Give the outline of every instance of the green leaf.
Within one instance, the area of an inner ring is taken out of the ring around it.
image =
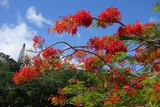
[[[141,72],[143,73],[147,73],[145,72],[149,71],[150,67],[148,66],[147,65],[144,69],[143,68]]]
[[[153,78],[153,79],[148,78],[143,81],[141,82],[144,84],[151,84],[149,85],[154,84],[156,83],[156,79]]]
[[[160,12],[160,2],[157,2],[152,10],[154,12]]]
[[[83,103],[84,97],[82,96],[75,96],[77,97],[73,97],[71,100],[71,102],[82,101]]]
[[[25,51],[29,52],[35,52],[33,50],[29,49]]]
[[[122,52],[117,52],[113,59],[113,61],[121,61],[125,59],[128,55],[126,53]]]
[[[98,26],[98,22],[95,22],[92,26],[92,28],[97,27]]]
[[[76,84],[72,84],[64,88],[65,91],[66,89],[66,91],[70,93],[68,94],[76,94],[77,95],[84,92],[85,90],[86,92],[86,87],[84,86],[84,82],[80,82]]]

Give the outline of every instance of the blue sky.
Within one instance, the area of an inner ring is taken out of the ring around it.
[[[138,20],[142,22],[142,23],[146,23],[151,21],[155,21],[159,20],[160,14],[152,12],[153,5],[156,3],[156,0],[100,0],[49,0],[45,1],[43,0],[39,1],[35,0],[0,0],[0,45],[1,49],[0,52],[5,52],[3,53],[8,54],[17,61],[17,59],[23,43],[26,43],[27,49],[30,49],[32,46],[32,39],[35,35],[39,35],[43,36],[46,40],[46,45],[49,45],[58,41],[65,41],[73,45],[83,45],[87,42],[89,38],[96,36],[102,36],[110,34],[114,34],[119,26],[117,23],[112,26],[107,28],[108,29],[94,28],[92,29],[91,27],[86,29],[84,28],[78,28],[78,34],[74,36],[66,34],[59,35],[55,33],[48,34],[47,29],[52,25],[53,25],[56,20],[60,19],[59,15],[60,16],[64,16],[70,14],[75,14],[79,10],[85,10],[90,12],[94,17],[98,16],[100,12],[111,6],[118,8],[122,14],[122,21],[124,24],[128,24],[136,22]],[[64,49],[66,46],[62,45],[58,48]]]

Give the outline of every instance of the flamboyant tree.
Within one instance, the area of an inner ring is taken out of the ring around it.
[[[68,69],[81,70],[81,72],[85,72],[86,80],[79,79],[76,75],[68,81],[69,85],[62,89],[58,90],[57,95],[51,95],[48,99],[52,101],[53,105],[59,105],[64,106],[70,104],[70,105],[91,107],[106,106],[158,106],[160,103],[160,47],[160,29],[159,25],[153,22],[142,24],[139,20],[132,24],[124,24],[121,22],[122,18],[121,13],[116,7],[111,7],[106,9],[99,14],[97,18],[93,17],[90,12],[83,10],[79,11],[73,15],[64,16],[59,20],[55,22],[55,25],[48,29],[48,33],[55,32],[59,34],[66,33],[72,34],[73,37],[77,33],[77,29],[80,27],[89,28],[91,25],[103,28],[104,29],[115,24],[119,24],[120,25],[116,32],[112,35],[107,35],[97,36],[91,37],[88,41],[85,46],[73,46],[66,42],[62,41],[55,43],[45,48],[44,49],[43,45],[45,41],[41,36],[35,36],[33,39],[33,47],[36,49],[32,52],[38,53],[34,57],[30,58],[27,56],[25,57],[26,65],[21,70],[17,71],[13,77],[14,84],[19,84],[28,80],[31,78],[35,78],[40,75],[44,72],[50,72],[61,69]],[[63,44],[69,47],[65,49],[55,49],[54,46],[58,44]],[[73,59],[78,61],[78,63],[70,63]],[[28,64],[29,61],[32,64]],[[68,49],[70,52],[69,54]]]

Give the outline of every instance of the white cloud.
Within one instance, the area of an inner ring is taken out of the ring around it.
[[[46,24],[52,25],[52,22],[48,19],[44,18],[42,14],[40,13],[38,14],[35,9],[36,8],[32,6],[28,8],[26,14],[27,19],[34,24],[39,27],[43,27],[43,23],[47,23]]]
[[[0,0],[0,5],[5,8],[8,8],[9,6],[9,0]]]
[[[3,6],[7,6],[9,1],[10,0],[1,0],[2,7]]]
[[[156,22],[160,21],[158,17],[150,17],[149,22]]]
[[[81,37],[81,34],[77,32],[77,36],[80,40]]]
[[[3,24],[3,26],[0,26],[0,48],[1,46],[0,52],[2,52],[6,54],[12,56],[10,57],[16,60],[17,60],[20,52],[22,48],[22,46],[25,42],[26,46],[26,49],[30,49],[32,46],[32,37],[37,34],[37,32],[28,26],[27,25],[27,24],[23,22],[19,22],[19,23],[15,25],[7,24]]]

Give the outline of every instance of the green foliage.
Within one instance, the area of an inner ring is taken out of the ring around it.
[[[86,87],[85,87],[83,82],[80,82],[76,84],[72,84],[64,88],[64,90],[68,92],[70,94],[77,95],[81,93],[86,91]]]
[[[71,94],[72,98],[70,101],[70,103],[75,103],[79,101],[79,102],[83,102],[81,103],[86,107],[95,107],[102,106],[102,101],[103,103],[102,98],[104,97],[102,93],[100,91],[96,90],[92,91],[94,90],[91,91],[91,89],[87,89],[85,86],[84,82],[80,82],[76,84],[72,84],[64,88],[64,90],[68,92],[68,94]]]
[[[12,58],[11,59],[9,55],[6,55],[2,53],[0,53],[0,70],[5,70],[14,71],[15,73],[15,71],[20,69],[20,64],[19,64],[14,60]]]
[[[77,78],[83,77],[83,74],[81,73],[76,73],[79,71],[67,70],[62,69],[60,70],[49,72],[44,73],[37,78],[30,79],[29,81],[23,83],[18,85],[14,85],[12,81],[13,72],[9,71],[0,71],[0,105],[3,107],[11,106],[12,107],[14,106],[19,107],[25,106],[32,107],[39,107],[52,106],[50,100],[48,99],[50,95],[57,95],[57,92],[59,88],[61,88],[65,87],[68,83],[67,81],[71,78],[72,78],[77,74]]]
[[[103,102],[103,100],[102,100],[104,96],[103,95],[103,94],[98,91],[91,91],[87,93],[86,94],[84,97],[84,101],[85,105],[83,106],[88,107],[96,107],[104,105],[102,104]]]
[[[156,12],[160,12],[160,0],[157,0],[156,4],[154,6],[153,11]]]
[[[131,58],[130,56],[123,52],[117,52],[113,59],[112,58],[112,63],[116,62],[120,62],[126,60],[128,57],[128,59]]]
[[[151,79],[153,78],[149,78],[145,79],[142,83],[146,85],[151,85],[156,83],[156,79],[155,78]]]

